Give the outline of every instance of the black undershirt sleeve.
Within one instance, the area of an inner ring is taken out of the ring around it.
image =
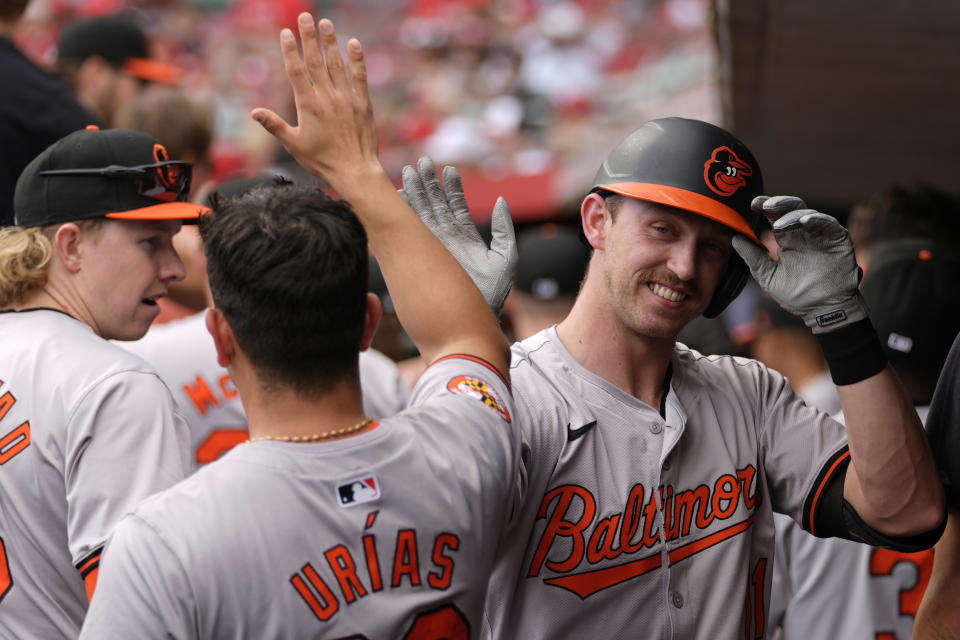
[[[940,525],[933,530],[912,536],[894,537],[886,535],[876,530],[863,521],[852,505],[843,498],[843,490],[849,457],[834,472],[828,480],[814,510],[813,517],[817,525],[814,535],[821,537],[837,537],[903,552],[917,552],[932,547],[942,534],[946,523],[946,510]],[[810,529],[805,521],[805,528]]]

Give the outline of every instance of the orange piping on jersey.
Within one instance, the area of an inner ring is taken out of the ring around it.
[[[101,556],[102,550],[96,552],[81,563],[77,568],[84,582],[88,601],[92,598],[96,585],[98,574],[99,564]]]
[[[839,465],[850,457],[850,452],[847,450],[835,460],[817,488],[813,499],[811,503],[809,514],[809,530],[812,535],[816,535],[816,530],[814,524],[814,517],[819,501],[821,495]]]
[[[85,576],[84,579],[85,588],[88,601],[92,600],[96,585],[98,576],[98,566]]]
[[[483,365],[494,373],[509,387],[509,383],[500,371],[495,367],[484,359],[474,356],[466,354],[449,354],[434,361],[431,365],[449,359],[466,359]]]

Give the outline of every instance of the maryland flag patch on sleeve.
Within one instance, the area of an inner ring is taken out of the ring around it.
[[[490,385],[480,378],[467,375],[460,375],[451,379],[446,386],[451,393],[475,398],[481,401],[496,412],[506,422],[511,422],[511,416],[504,401]]]

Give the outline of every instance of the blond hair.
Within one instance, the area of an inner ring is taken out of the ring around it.
[[[12,226],[0,229],[0,307],[6,307],[22,300],[45,285],[47,280],[48,266],[52,253],[52,244],[41,228],[24,228]]]
[[[53,238],[62,223],[37,227],[25,227],[11,226],[0,228],[0,309],[21,302],[44,287],[47,283],[50,261],[53,254]],[[106,219],[96,218],[74,222],[84,231],[96,231]]]

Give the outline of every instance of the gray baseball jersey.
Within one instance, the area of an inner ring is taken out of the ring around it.
[[[497,373],[474,359],[453,356],[430,366],[417,383],[410,408],[366,432],[340,440],[312,443],[261,441],[242,444],[172,489],[146,501],[120,523],[105,553],[98,587],[81,638],[270,638],[465,639],[477,637],[485,589],[496,551],[519,498],[518,464],[520,436],[511,421],[512,403],[508,388]]]
[[[727,356],[706,357],[678,343],[672,359],[670,387],[664,402],[664,415],[582,367],[566,350],[552,327],[514,346],[511,373],[519,422],[529,451],[524,457],[528,486],[517,527],[497,565],[488,594],[484,638],[758,638],[764,635],[774,547],[774,509],[813,527],[819,493],[838,463],[848,455],[843,426],[802,402],[782,376],[755,361]]]
[[[187,469],[186,424],[177,415],[168,389],[145,362],[98,337],[90,327],[57,310],[39,310],[0,313],[0,475],[0,638],[77,637],[88,604],[84,578],[95,578],[102,548],[117,521],[142,499],[183,479]]]
[[[932,571],[933,550],[906,553],[836,538],[817,538],[799,528],[792,519],[776,514],[777,543],[768,622],[770,633],[779,628],[783,640],[802,638],[841,638],[845,640],[907,640],[911,637],[914,619]],[[926,416],[926,408],[917,408],[923,420]]]
[[[241,401],[226,369],[219,365],[213,340],[206,328],[204,312],[181,319],[153,326],[142,340],[116,343],[141,356],[154,367],[172,391],[180,411],[190,426],[193,469],[218,458],[235,445],[248,439],[246,420]],[[400,377],[396,364],[386,356],[373,350],[361,352],[359,363],[364,409],[367,415],[379,419],[394,415],[405,407],[410,392]]]

